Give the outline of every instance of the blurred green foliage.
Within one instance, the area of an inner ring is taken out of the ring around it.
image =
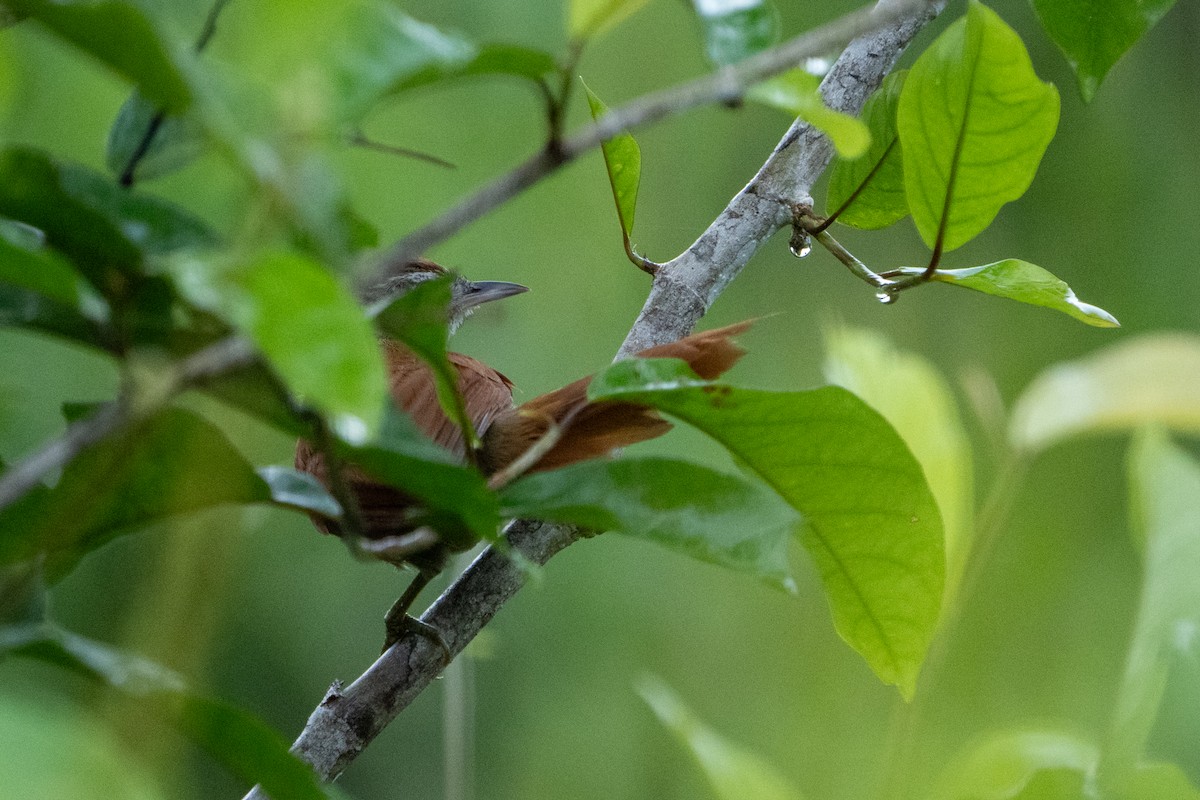
[[[619,537],[598,537],[563,553],[492,624],[494,656],[476,665],[477,781],[479,797],[701,796],[702,776],[635,695],[634,683],[646,670],[660,675],[711,725],[773,765],[810,798],[867,798],[885,778],[907,787],[925,785],[970,742],[1046,719],[1093,742],[1108,731],[1141,592],[1138,552],[1129,535],[1122,435],[1065,440],[1039,433],[1041,451],[1009,498],[1008,520],[961,601],[955,631],[907,707],[837,638],[814,569],[797,560],[798,601],[746,579]],[[1193,45],[1200,9],[1182,3],[1121,61],[1087,107],[1068,87],[1075,79],[1027,5],[1013,0],[992,6],[1025,39],[1038,74],[1063,88],[1062,120],[1029,193],[942,266],[970,266],[1009,256],[1041,264],[1123,321],[1120,331],[1090,329],[1058,314],[929,286],[886,308],[823,253],[797,263],[781,239],[763,252],[711,312],[712,324],[781,311],[744,338],[752,354],[736,369],[737,382],[790,391],[820,383],[821,331],[840,321],[880,331],[903,351],[921,353],[958,385],[975,444],[979,495],[1002,478],[1003,417],[996,412],[1049,366],[1152,331],[1198,328],[1193,263],[1200,241],[1190,197],[1200,178]],[[207,511],[99,549],[52,591],[57,616],[73,630],[128,647],[187,676],[192,684],[259,714],[290,738],[333,679],[354,677],[374,656],[382,613],[400,588],[395,571],[354,561],[300,515],[262,507]],[[233,241],[262,221],[263,207],[247,201],[246,180],[311,187],[312,207],[354,206],[386,244],[531,153],[545,130],[543,103],[528,77],[488,76],[420,89],[377,106],[362,126],[371,138],[431,152],[458,165],[452,172],[331,141],[309,143],[331,162],[328,173],[291,162],[273,174],[236,141],[146,185]],[[453,345],[506,371],[527,398],[606,365],[644,298],[647,279],[624,259],[598,151],[472,225],[429,255],[476,278],[520,281],[534,293],[478,315]],[[67,774],[28,760],[42,753],[94,775],[93,797],[237,796],[246,788],[125,705],[108,702],[75,678],[5,662],[0,759],[0,782],[32,797],[74,795]],[[790,121],[776,111],[704,108],[637,133],[642,152],[638,243],[648,257],[663,261],[686,247],[760,165]],[[104,170],[106,140],[131,86],[29,22],[0,30],[0,138]],[[328,31],[341,29],[351,3],[232,0],[205,55],[219,73],[253,77],[232,91],[261,100],[265,135],[285,142],[328,114]],[[108,359],[47,336],[0,329],[0,457],[10,463],[62,430],[61,404],[110,400],[118,378]],[[708,70],[702,31],[689,4],[657,0],[589,46],[577,70],[611,105]],[[435,796],[442,786],[438,689],[435,684],[367,752],[341,782],[356,797]],[[467,39],[562,52],[567,47],[567,11],[559,2],[405,2],[403,12]],[[184,404],[212,420],[252,464],[291,463],[291,437],[197,394]],[[928,254],[910,225],[883,234],[840,232],[868,264],[923,263]],[[205,4],[144,0],[170,41],[188,48],[204,22]],[[305,239],[349,269],[356,244],[349,230],[311,230],[300,206],[278,240]],[[1150,736],[1198,784],[1200,759],[1177,743],[1197,738],[1200,716],[1173,715],[1169,735]],[[855,7],[849,2],[778,5],[785,38]],[[722,464],[725,457],[695,434],[681,431],[638,450]],[[914,47],[921,49],[961,10],[954,6]],[[585,123],[588,110],[576,102],[567,126]],[[61,281],[61,294],[71,302],[86,291]]]

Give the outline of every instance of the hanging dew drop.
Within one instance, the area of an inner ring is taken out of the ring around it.
[[[876,298],[881,304],[888,305],[895,303],[897,296],[893,293],[885,291],[880,291],[875,296]]]
[[[803,258],[809,255],[812,249],[810,239],[806,234],[802,236],[793,236],[789,246],[791,253],[797,258]]]

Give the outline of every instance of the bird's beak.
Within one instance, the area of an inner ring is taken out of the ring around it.
[[[464,309],[473,308],[485,303],[501,299],[529,291],[528,287],[516,283],[497,281],[482,281],[471,283],[469,292],[463,297],[462,304]]]

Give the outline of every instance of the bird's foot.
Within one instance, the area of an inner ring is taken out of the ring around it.
[[[407,634],[411,633],[424,637],[437,647],[442,653],[444,664],[448,664],[453,659],[448,645],[437,627],[404,613],[397,615],[389,614],[385,620],[386,638],[381,652],[385,652]]]

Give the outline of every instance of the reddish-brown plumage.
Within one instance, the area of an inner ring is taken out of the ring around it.
[[[513,408],[511,382],[501,373],[475,359],[452,352],[449,359],[457,371],[467,411],[483,442],[476,459],[486,475],[504,469],[547,433],[551,424],[559,426],[562,437],[530,470],[546,470],[605,455],[615,449],[662,435],[672,426],[648,407],[622,402],[588,403],[587,392],[590,376]],[[390,390],[395,401],[434,442],[463,458],[465,454],[461,432],[441,410],[429,368],[403,345],[389,340],[382,343],[390,378]],[[748,321],[692,336],[640,352],[639,356],[682,358],[702,378],[713,379],[728,369],[745,353],[731,339],[751,326]],[[356,467],[349,466],[344,475],[360,506],[365,534],[370,537],[393,536],[409,531],[404,512],[413,504],[406,495],[373,479]],[[296,466],[327,483],[328,477],[324,461],[303,439],[297,446]],[[327,525],[317,522],[322,531],[331,532]]]

